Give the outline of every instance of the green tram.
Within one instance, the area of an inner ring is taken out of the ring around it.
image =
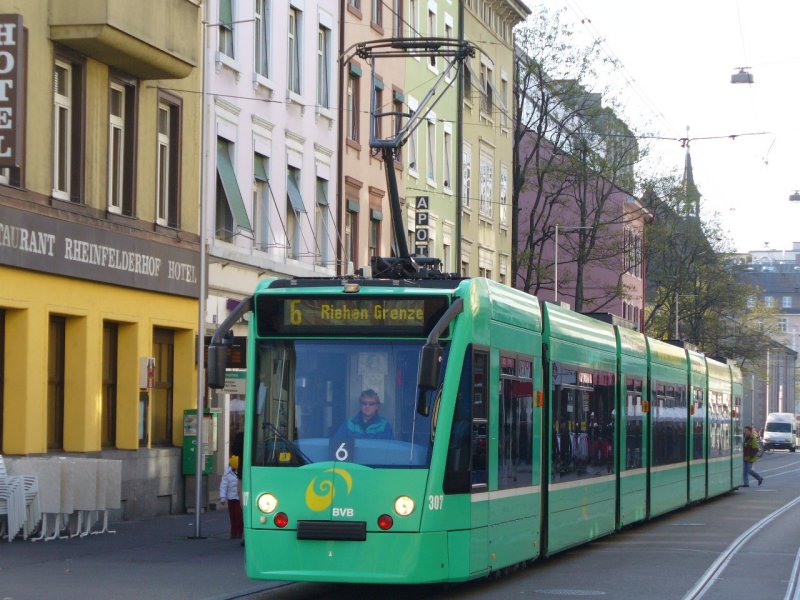
[[[209,385],[220,387],[225,365],[224,332],[250,310],[243,488],[247,573],[250,578],[307,581],[390,583],[419,583],[469,580],[570,548],[683,506],[728,492],[741,484],[741,377],[737,369],[702,355],[587,317],[486,279],[462,280],[268,279],[223,322],[209,349]],[[349,425],[359,420],[370,430]]]

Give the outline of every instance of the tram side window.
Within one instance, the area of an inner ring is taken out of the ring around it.
[[[628,377],[626,381],[626,399],[625,460],[626,469],[642,468],[643,423],[644,415],[642,403],[643,380]]]
[[[722,455],[722,438],[721,405],[721,395],[719,392],[709,391],[709,457],[717,457]]]
[[[686,388],[682,385],[675,385],[670,383],[654,382],[652,394],[653,448],[653,466],[667,465],[685,461],[687,442],[686,436],[687,404]]]
[[[463,365],[460,383],[454,409],[454,413],[450,436],[443,486],[444,493],[451,494],[468,493],[470,489],[470,471],[472,408],[472,351],[468,349]]]
[[[703,433],[704,419],[704,404],[703,389],[696,386],[693,389],[693,406],[694,406],[692,418],[693,436],[693,450],[692,459],[702,459],[704,456],[704,437]]]
[[[553,364],[553,422],[551,464],[551,482],[605,475],[613,472],[614,406],[614,375],[609,372],[583,370],[563,364]]]
[[[499,419],[498,468],[498,488],[505,489],[532,485],[532,390],[531,369],[532,361],[508,356],[501,356]]]
[[[473,489],[486,487],[488,483],[487,470],[488,430],[488,379],[489,369],[488,352],[474,351],[473,356],[472,409],[472,450],[471,481]]]

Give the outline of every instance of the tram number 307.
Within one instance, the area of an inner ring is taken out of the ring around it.
[[[444,495],[429,495],[428,500],[428,510],[441,510],[443,507],[444,499]]]

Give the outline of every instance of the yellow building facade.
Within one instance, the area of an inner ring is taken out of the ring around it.
[[[199,0],[141,0],[134,11],[125,0],[0,0],[0,109],[0,453],[12,456],[61,455],[103,456],[123,460],[123,511],[127,517],[184,510],[180,453],[183,411],[197,405],[196,346],[200,290],[199,183],[201,112],[201,4]]]

